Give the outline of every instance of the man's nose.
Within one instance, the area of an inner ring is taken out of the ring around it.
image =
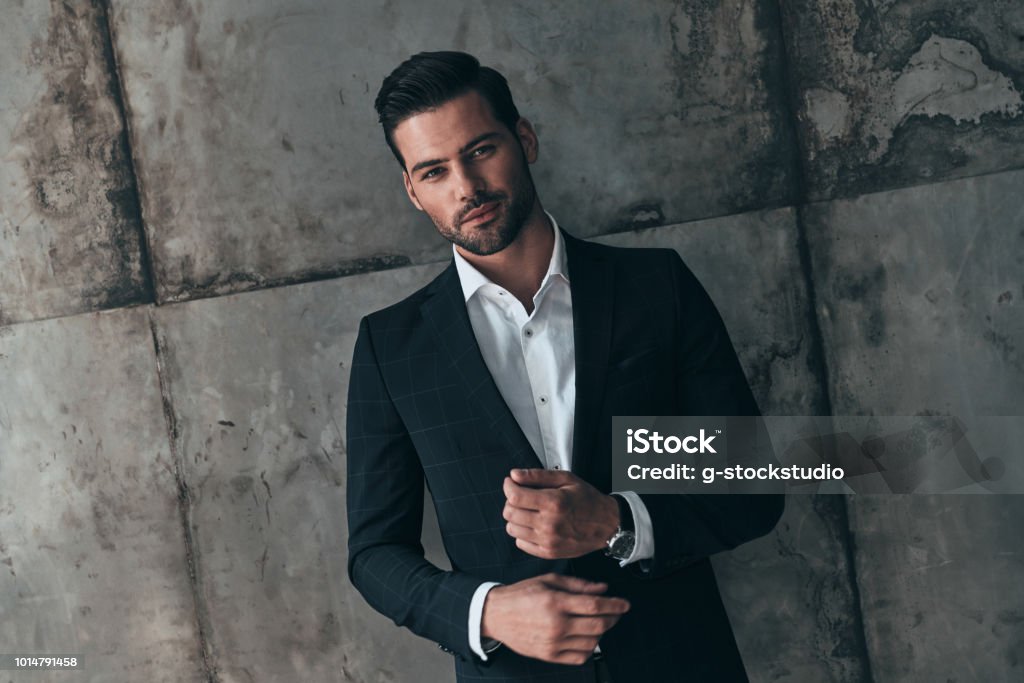
[[[468,201],[474,198],[478,194],[486,189],[484,180],[471,166],[460,166],[456,172],[456,190],[461,201]]]

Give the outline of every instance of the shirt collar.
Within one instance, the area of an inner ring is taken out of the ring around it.
[[[554,233],[554,243],[551,256],[546,273],[538,290],[538,294],[543,291],[550,280],[555,277],[560,277],[567,283],[569,282],[564,240],[557,223],[550,213],[545,212]],[[478,290],[486,285],[495,285],[492,281],[481,273],[460,254],[453,243],[454,259],[464,296],[465,301],[469,301]]]

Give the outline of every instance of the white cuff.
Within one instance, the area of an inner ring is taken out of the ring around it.
[[[639,495],[632,491],[612,492],[625,499],[629,505],[632,513],[635,529],[635,545],[632,553],[627,559],[620,561],[620,568],[638,561],[652,559],[655,553],[653,529],[651,520],[648,510]]]
[[[489,640],[485,643],[481,643],[482,620],[483,610],[486,597],[490,589],[501,584],[494,582],[485,582],[478,587],[472,597],[469,610],[468,627],[469,644],[471,649],[477,656],[486,661],[488,652],[492,652],[501,644],[497,641]]]

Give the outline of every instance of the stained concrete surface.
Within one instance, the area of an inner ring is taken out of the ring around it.
[[[851,520],[857,547],[857,574],[861,589],[872,669],[875,682],[932,681],[1016,681],[1024,677],[1024,583],[1020,579],[1024,574],[1024,495],[949,495],[945,496],[864,496],[853,499]]]
[[[790,495],[785,513],[772,534],[713,558],[719,584],[751,681],[822,681],[852,683],[868,680],[859,608],[848,580],[850,573],[844,501],[835,496]],[[812,415],[824,412],[826,388],[812,370],[820,360],[799,253],[795,210],[780,209],[606,236],[598,241],[619,246],[674,248],[705,287],[721,314],[763,414],[769,415]]]
[[[1024,204],[1021,200],[1024,171],[1015,171],[812,205],[805,209],[821,323],[831,376],[831,401],[836,414],[857,414],[868,408],[878,414],[901,415],[928,414],[990,415],[1017,414],[1024,403],[1024,361],[1018,349],[1024,344]]]
[[[783,3],[781,26],[773,3],[613,3],[597,15],[578,1],[539,9],[528,3],[353,7],[354,3],[177,3],[161,6],[112,0],[112,23],[160,301],[184,300],[447,258],[447,246],[408,204],[375,122],[371,102],[381,78],[405,56],[420,49],[465,48],[507,73],[522,109],[539,127],[543,156],[534,171],[547,207],[575,234],[678,248],[718,302],[763,409],[771,413],[1010,412],[1021,400],[1021,171],[656,230],[632,230],[708,216],[982,174],[1022,166],[1023,11],[1011,0]],[[405,269],[162,307],[152,312],[167,400],[163,416],[142,308],[4,328],[9,323],[135,303],[149,299],[132,171],[102,2],[9,7],[0,46],[0,143],[0,379],[0,576],[13,587],[0,600],[2,642],[75,643],[103,648],[90,680],[447,680],[451,659],[372,612],[348,586],[344,571],[343,396],[358,314],[412,290],[434,267]],[[752,680],[1003,680],[1021,667],[1020,502],[1015,497],[851,498],[793,497],[775,533],[714,560]],[[31,477],[68,499],[67,509],[39,504],[38,489],[8,485]],[[810,243],[812,298],[803,283],[795,224]],[[65,442],[60,425],[85,465],[56,470]],[[441,546],[427,508],[427,554],[442,564]],[[122,403],[84,404],[110,385]],[[778,59],[780,25],[786,38],[787,73]],[[50,452],[49,467],[21,455]],[[141,653],[123,647],[141,632]],[[181,493],[190,546],[176,504]],[[796,122],[786,120],[790,87]],[[128,495],[123,479],[144,482]]]
[[[190,493],[197,582],[203,601],[204,632],[211,652],[211,667],[221,682],[290,681],[448,680],[454,675],[451,657],[371,610],[347,580],[344,424],[349,364],[361,315],[402,298],[435,275],[440,267],[431,265],[163,306],[154,313],[162,367],[177,426],[175,449]],[[443,555],[438,535],[430,533],[426,544],[433,559]],[[428,530],[437,525],[428,518]]]
[[[372,103],[383,77],[412,53],[431,49],[466,49],[507,75],[521,111],[537,125],[542,157],[534,172],[547,202],[579,234],[590,235],[785,204],[791,197],[795,149],[782,117],[779,31],[774,4],[752,0],[681,5],[665,0],[604,3],[599,13],[583,0],[553,4],[454,1],[442,5],[402,3],[246,2],[143,4],[113,0],[112,26],[126,94],[159,301],[177,301],[305,279],[443,259],[447,245],[405,198],[397,165],[384,144]]]
[[[1024,166],[1024,8],[1018,0],[994,0],[978,3],[955,0],[898,0],[886,2],[861,2],[857,0],[798,0],[781,3],[791,79],[797,94],[796,113],[809,199],[820,200],[1017,168]]]
[[[0,150],[0,316],[0,325],[131,304],[151,297],[142,270],[140,219],[125,130],[103,12],[95,2],[5,3],[3,38],[0,42]]]
[[[1017,350],[1024,341],[1024,317],[1020,312],[1024,281],[1024,208],[1020,198],[1024,172],[1017,171],[894,191],[811,206],[807,215],[821,326],[828,351],[831,399],[836,414],[914,415],[919,414],[959,415],[969,422],[973,416],[1020,414],[1024,399],[1024,370]],[[1024,559],[1021,554],[1024,524],[1024,497],[1017,495],[953,495],[939,496],[852,497],[850,519],[867,641],[874,681],[941,680],[971,681],[1014,680],[1022,674],[1021,647],[1024,642]],[[1009,458],[1022,459],[1019,440],[970,432],[968,436]]]
[[[148,318],[144,308],[131,308],[0,328],[0,574],[0,649],[7,654],[83,654],[85,665],[79,672],[0,672],[0,681],[199,681],[202,677],[194,598],[190,585],[176,483]]]

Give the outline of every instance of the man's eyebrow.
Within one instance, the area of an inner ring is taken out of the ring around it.
[[[482,142],[489,139],[500,136],[497,131],[491,131],[478,136],[470,141],[459,150],[460,155],[465,153]],[[432,159],[419,162],[412,167],[409,174],[414,174],[418,171],[428,167],[443,163],[445,159]]]
[[[498,137],[498,133],[496,131],[492,131],[483,134],[475,138],[465,145],[459,150],[459,154],[463,154],[484,141],[493,138]]]

